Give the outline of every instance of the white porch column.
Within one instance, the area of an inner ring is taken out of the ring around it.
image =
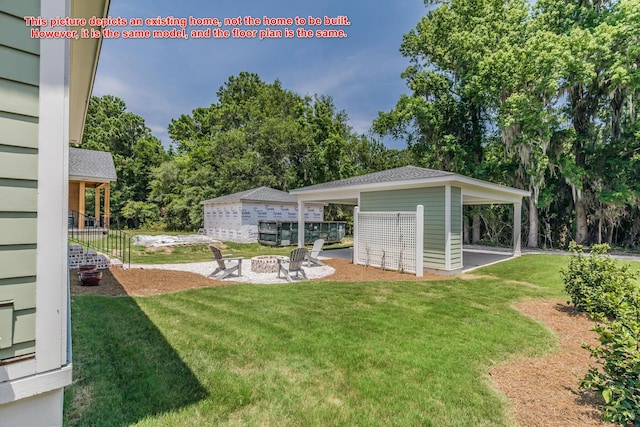
[[[424,237],[424,205],[417,205],[416,210],[416,242],[415,253],[416,277],[423,277]]]
[[[305,231],[304,205],[303,201],[298,199],[298,248],[304,247]]]
[[[513,225],[514,253],[513,251],[514,256],[521,256],[521,217],[522,203],[517,201],[514,205],[514,221]]]
[[[354,265],[358,264],[359,243],[358,228],[358,222],[359,206],[355,206],[353,216],[353,249],[352,260]]]

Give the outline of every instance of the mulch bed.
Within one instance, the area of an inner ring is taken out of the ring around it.
[[[597,408],[600,403],[599,398],[592,393],[578,390],[578,382],[585,374],[592,363],[588,351],[582,348],[583,343],[593,344],[597,342],[595,333],[591,331],[594,324],[583,315],[575,312],[562,301],[554,300],[532,300],[517,305],[516,308],[526,315],[537,319],[552,330],[559,337],[559,352],[541,357],[522,359],[500,364],[489,372],[492,381],[509,400],[513,418],[522,426],[566,427],[575,426],[612,426],[601,421],[601,415]],[[213,280],[194,273],[175,271],[132,268],[128,269],[114,268],[103,272],[103,277],[99,286],[81,286],[76,271],[71,272],[71,293],[111,296],[146,296],[170,293],[188,289],[217,286],[235,286],[235,282]],[[362,281],[443,280],[442,276],[424,274],[424,278],[418,278],[414,275],[382,270],[378,268],[357,266],[345,260],[331,259],[325,262],[336,270],[335,274],[316,280],[321,281]]]
[[[557,353],[539,357],[523,359],[501,364],[490,371],[491,378],[496,386],[509,398],[512,412],[518,423],[523,426],[557,427],[586,426],[612,426],[615,424],[603,423],[600,411],[596,408],[604,402],[593,392],[581,391],[578,387],[578,381],[587,373],[589,366],[594,364],[588,351],[582,347],[582,343],[594,345],[598,343],[597,334],[591,330],[595,324],[582,313],[578,313],[563,301],[555,300],[532,300],[518,304],[515,308],[524,314],[540,321],[557,335],[559,340],[559,349]]]
[[[71,271],[71,294],[87,294],[113,296],[146,296],[176,292],[188,289],[216,286],[234,285],[238,283],[228,280],[222,281],[210,279],[195,273],[167,270],[133,268],[127,269],[115,268],[103,271],[103,277],[98,286],[81,286],[76,270]],[[378,268],[355,265],[346,260],[336,259],[330,259],[323,262],[337,270],[334,274],[315,280],[324,281],[389,281],[442,279],[442,276],[427,274],[423,277],[419,278],[412,274],[393,271],[385,271]]]
[[[111,268],[107,270],[102,270],[103,276],[98,286],[81,286],[76,269],[72,270],[70,275],[71,293],[110,296],[146,296],[170,293],[188,289],[225,285],[229,282],[216,281],[194,273],[178,271],[134,268],[129,269]]]

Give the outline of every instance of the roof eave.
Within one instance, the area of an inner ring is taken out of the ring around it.
[[[438,185],[451,180],[456,174],[451,174],[438,177],[425,178],[396,181],[376,182],[372,183],[351,185],[336,187],[327,187],[319,189],[301,189],[291,190],[290,193],[298,195],[307,194],[315,194],[327,192],[344,191],[368,191],[389,190],[403,188],[412,188],[426,186]]]
[[[98,64],[102,42],[102,38],[82,38],[71,41],[70,81],[69,88],[69,106],[70,110],[69,123],[69,140],[74,143],[80,144],[82,140],[87,111],[95,80],[95,76]],[[71,13],[73,17],[83,17],[88,19],[94,16],[101,17],[107,17],[110,0],[73,0]]]
[[[481,190],[475,192],[486,197],[485,203],[515,203],[525,197],[530,197],[530,191],[517,189],[455,174],[448,174],[442,176],[408,180],[351,185],[332,188],[312,189],[302,189],[292,190],[290,194],[295,194],[300,200],[309,201],[323,197],[327,200],[341,199],[351,199],[358,198],[359,193],[370,191],[386,191],[400,189],[440,186],[450,184],[458,184],[463,188],[475,188]]]
[[[115,182],[118,180],[108,177],[93,177],[85,176],[73,175],[69,175],[69,181],[82,181],[89,182],[106,183]]]

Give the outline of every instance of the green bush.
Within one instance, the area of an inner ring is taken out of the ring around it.
[[[640,427],[640,286],[630,268],[619,264],[608,256],[609,245],[594,245],[589,257],[585,257],[581,246],[571,243],[570,248],[574,254],[571,258],[567,269],[561,272],[565,284],[565,288],[576,308],[586,312],[599,323],[593,330],[599,334],[600,346],[585,346],[600,367],[592,367],[580,383],[581,388],[599,391],[605,402],[601,409],[605,420],[625,425],[632,425]]]
[[[580,383],[581,388],[595,390],[601,393],[605,402],[601,409],[605,420],[626,425],[640,426],[640,352],[639,348],[640,328],[638,301],[636,297],[635,307],[627,306],[628,313],[613,319],[604,318],[601,324],[597,325],[594,329],[599,335],[600,346],[585,346],[596,360],[600,368],[592,367]]]
[[[610,248],[608,244],[594,245],[588,257],[584,255],[582,246],[571,241],[569,250],[573,253],[566,270],[561,271],[566,291],[569,295],[572,302],[577,310],[592,313],[599,313],[611,318],[616,317],[616,312],[623,299],[636,285],[635,281],[636,275],[630,271],[629,265],[622,265],[618,263],[608,255]]]

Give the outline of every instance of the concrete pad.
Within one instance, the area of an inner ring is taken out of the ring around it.
[[[462,271],[463,273],[472,271],[479,268],[487,266],[514,258],[513,254],[510,252],[505,252],[504,250],[478,249],[463,249],[463,267]]]

